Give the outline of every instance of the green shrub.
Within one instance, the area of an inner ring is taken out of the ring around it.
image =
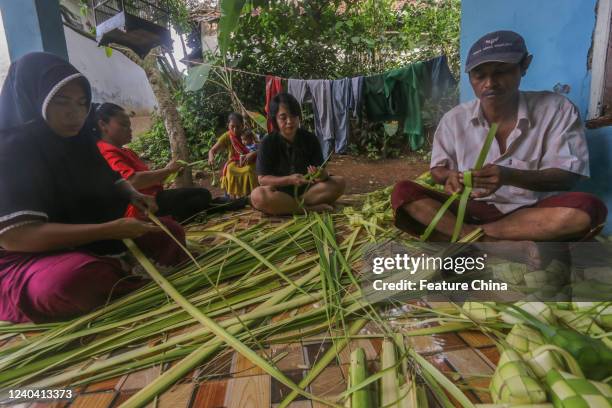
[[[178,111],[184,128],[190,154],[189,162],[205,159],[209,150],[215,143],[218,135],[225,131],[227,115],[232,111],[228,99],[219,95],[215,97],[207,97],[211,95],[218,94],[219,88],[212,84],[208,83],[201,92],[189,92],[179,91],[175,96]],[[162,118],[156,115],[153,118],[151,129],[133,141],[129,146],[143,158],[157,168],[165,166],[171,157],[169,139]]]
[[[171,156],[169,139],[162,119],[158,116],[154,116],[152,119],[152,125],[150,130],[136,138],[130,143],[128,147],[135,151],[143,159],[151,163],[153,167],[158,168],[164,167],[169,161]]]

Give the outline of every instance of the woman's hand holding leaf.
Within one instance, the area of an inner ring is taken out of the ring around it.
[[[140,237],[151,232],[158,232],[161,230],[155,224],[135,218],[121,218],[107,223],[109,228],[108,235],[108,239],[124,239],[128,238],[133,239]]]
[[[155,214],[158,210],[158,206],[156,200],[154,196],[146,195],[137,192],[137,193],[133,194],[131,198],[131,204],[138,208],[138,209],[144,213],[148,211]]]

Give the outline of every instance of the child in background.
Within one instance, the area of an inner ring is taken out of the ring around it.
[[[251,129],[247,129],[241,133],[241,140],[244,146],[247,148],[249,152],[256,152],[258,148],[257,138]],[[241,168],[244,164],[245,155],[240,155],[240,161],[239,165]]]
[[[234,112],[228,116],[228,131],[221,136],[209,152],[209,165],[214,166],[215,155],[223,150],[227,150],[227,161],[224,166],[221,179],[221,185],[230,197],[235,198],[248,196],[252,190],[258,186],[257,176],[255,172],[255,164],[257,153],[249,150],[242,142],[242,136],[244,129],[244,117],[238,113]]]

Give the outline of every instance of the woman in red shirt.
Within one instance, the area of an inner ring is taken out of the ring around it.
[[[155,196],[159,210],[158,215],[169,215],[182,222],[211,207],[211,194],[206,188],[181,188],[164,190],[162,184],[169,175],[182,169],[182,165],[173,160],[166,167],[156,170],[151,170],[138,156],[135,152],[123,146],[132,141],[132,134],[130,118],[122,107],[112,103],[104,103],[96,109],[96,122],[99,133],[98,148],[110,166],[114,170],[131,183],[133,187],[143,194]],[[126,210],[126,216],[139,216],[139,210],[132,205]]]

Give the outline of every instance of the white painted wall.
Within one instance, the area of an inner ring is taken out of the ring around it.
[[[118,51],[113,51],[111,57],[106,56],[104,47],[98,47],[96,42],[82,35],[68,27],[64,27],[69,59],[72,64],[87,77],[92,86],[94,102],[112,102],[122,106],[128,110],[132,111],[138,116],[149,116],[156,106],[156,99],[144,72],[141,68]]]
[[[7,75],[10,64],[10,60],[6,38],[2,18],[0,18],[0,89]]]

